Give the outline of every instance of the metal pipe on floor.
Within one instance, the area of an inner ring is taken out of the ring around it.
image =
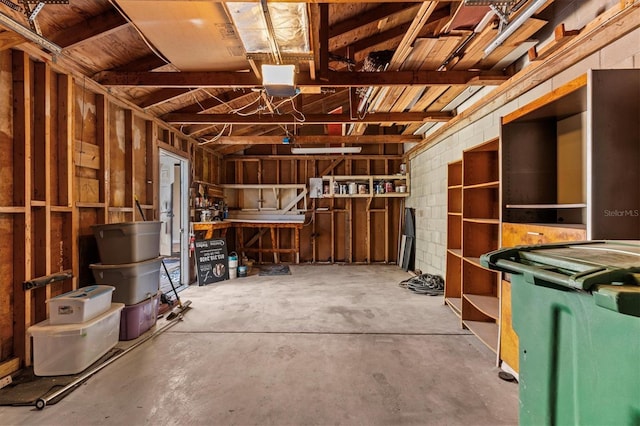
[[[53,393],[40,398],[35,401],[35,406],[39,411],[46,407],[47,403],[62,395],[80,384],[94,374],[101,370],[105,367],[123,356],[127,353],[149,340],[162,333],[183,319],[183,317],[180,313],[176,318],[168,322],[159,329],[145,337],[141,340],[117,354],[92,370],[84,374],[75,380]]]

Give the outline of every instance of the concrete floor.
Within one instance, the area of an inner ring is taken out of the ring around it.
[[[267,277],[254,275],[205,287],[191,287],[181,293],[182,299],[193,302],[183,321],[107,366],[60,402],[39,411],[31,407],[0,407],[0,424],[129,425],[137,424],[188,425],[479,425],[517,424],[518,387],[498,378],[494,354],[459,325],[459,320],[443,303],[442,297],[420,296],[398,286],[399,282],[411,276],[395,266],[293,265],[292,275]]]

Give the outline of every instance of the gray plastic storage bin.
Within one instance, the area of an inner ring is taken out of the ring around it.
[[[126,222],[97,225],[93,225],[92,229],[97,242],[101,264],[125,264],[144,261],[155,258],[159,255],[161,221],[149,221],[147,222]]]
[[[157,258],[141,262],[117,265],[95,264],[90,265],[95,279],[98,284],[110,285],[115,287],[112,298],[112,302],[124,303],[126,305],[133,305],[153,296],[159,291],[160,271],[161,256]]]

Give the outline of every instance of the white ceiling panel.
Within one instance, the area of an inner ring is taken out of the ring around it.
[[[249,69],[242,44],[226,14],[221,3],[208,1],[169,1],[156,2],[145,0],[117,0],[117,3],[142,33],[147,40],[179,69],[183,71],[228,71]]]

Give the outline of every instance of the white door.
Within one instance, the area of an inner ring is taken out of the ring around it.
[[[189,285],[188,237],[188,160],[167,151],[160,149],[159,160],[159,219],[162,223],[160,238],[160,254],[179,260],[180,268],[180,277],[179,282],[174,282],[174,285]]]

